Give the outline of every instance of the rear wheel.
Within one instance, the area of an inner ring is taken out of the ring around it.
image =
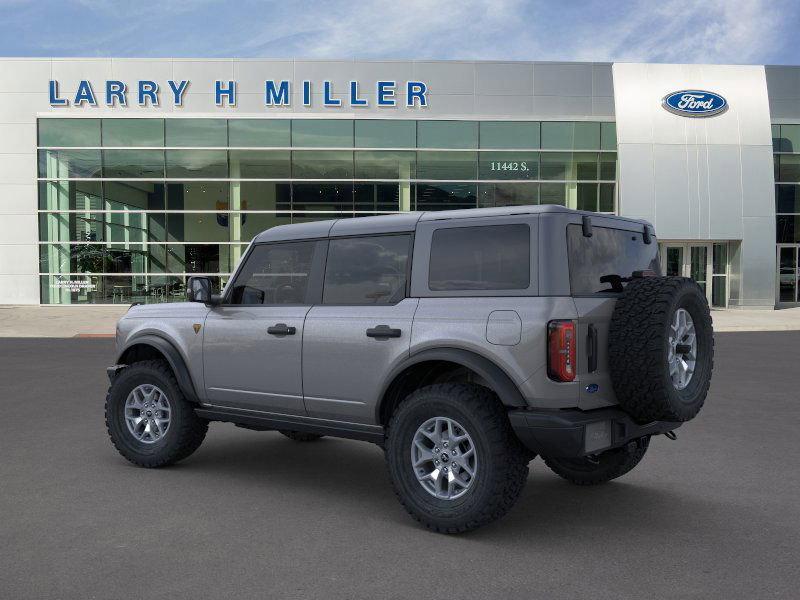
[[[477,528],[503,516],[517,500],[527,479],[529,455],[514,435],[503,407],[495,394],[483,387],[464,384],[438,384],[422,388],[409,396],[393,414],[388,428],[386,451],[387,464],[396,495],[411,516],[431,530],[444,533],[460,533]]]
[[[322,435],[310,433],[307,433],[289,430],[279,430],[281,434],[292,440],[300,442],[304,442],[313,441],[317,440],[323,437]]]
[[[573,459],[557,458],[544,458],[546,465],[555,473],[568,481],[577,485],[595,485],[605,483],[624,475],[633,469],[642,459],[649,445],[650,437],[646,436],[630,442],[623,447],[617,448],[595,455]]]
[[[105,405],[105,416],[108,433],[113,444],[122,456],[136,465],[153,468],[173,464],[189,456],[200,446],[207,432],[208,422],[195,414],[193,405],[185,399],[168,364],[160,360],[149,360],[132,364],[118,374],[108,392]]]

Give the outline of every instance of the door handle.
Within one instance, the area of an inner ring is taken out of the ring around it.
[[[267,328],[267,333],[271,335],[276,335],[280,336],[285,335],[294,335],[296,332],[296,328],[293,326],[288,326],[284,323],[279,323],[275,325]]]
[[[401,337],[401,329],[392,328],[387,325],[379,325],[375,327],[367,329],[366,332],[367,337],[374,338],[397,338]]]

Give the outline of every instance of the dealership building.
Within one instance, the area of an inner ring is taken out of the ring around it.
[[[9,59],[0,62],[0,304],[106,304],[168,301],[183,298],[187,275],[205,274],[224,284],[254,234],[278,224],[375,214],[509,205],[550,204],[646,219],[656,226],[664,271],[696,278],[715,307],[772,308],[800,303],[800,67],[529,62],[180,59]]]

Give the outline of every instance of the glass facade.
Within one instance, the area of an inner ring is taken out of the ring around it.
[[[794,304],[800,302],[800,266],[798,262],[798,252],[800,248],[800,124],[772,125],[775,178],[777,263],[777,302],[781,304]]]
[[[205,273],[223,286],[253,236],[270,227],[294,222],[420,210],[434,210],[530,204],[558,204],[579,209],[612,213],[616,210],[617,157],[615,124],[606,122],[461,121],[405,120],[168,118],[164,119],[39,119],[38,157],[41,303],[117,303],[170,301],[183,297],[186,276]]]

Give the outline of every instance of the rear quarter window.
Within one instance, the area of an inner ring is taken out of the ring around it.
[[[574,224],[567,227],[567,239],[571,293],[575,295],[587,295],[612,292],[610,284],[601,282],[600,278],[606,275],[618,275],[623,278],[628,278],[636,271],[651,270],[660,275],[660,265],[658,257],[658,245],[654,236],[649,244],[645,244],[643,233],[595,226],[592,230],[592,237],[584,237],[581,225]]]
[[[526,224],[512,224],[446,228],[437,229],[432,235],[428,285],[431,291],[496,290],[524,290],[530,286],[530,227]]]

